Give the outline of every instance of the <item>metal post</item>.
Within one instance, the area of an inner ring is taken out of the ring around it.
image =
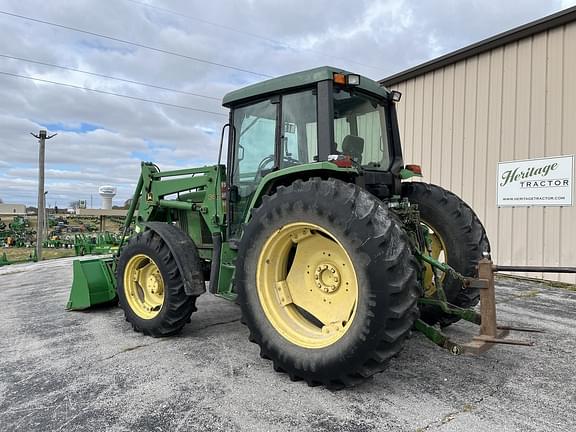
[[[32,133],[30,134],[39,140],[39,170],[38,193],[38,202],[37,225],[36,252],[37,260],[41,262],[42,256],[42,248],[45,220],[45,201],[44,186],[45,174],[44,170],[45,162],[45,141],[55,136],[55,134],[47,136],[47,130],[40,130],[38,135]]]
[[[491,260],[484,258],[478,263],[478,279],[487,281],[487,286],[483,289],[480,290],[480,311],[482,318],[480,329],[480,334],[492,337],[497,337],[496,311],[494,285],[494,275],[492,269],[493,264]]]

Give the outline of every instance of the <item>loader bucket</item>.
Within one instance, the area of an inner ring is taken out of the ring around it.
[[[101,259],[75,260],[73,263],[73,281],[69,299],[66,308],[70,310],[80,310],[89,308],[95,305],[110,302],[116,299],[116,292],[114,271],[112,267],[113,263],[113,258],[103,258]]]

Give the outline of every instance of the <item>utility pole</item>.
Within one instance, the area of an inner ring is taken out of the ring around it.
[[[48,227],[49,211],[49,207],[47,207],[47,197],[48,191],[44,191],[44,208],[45,212],[44,223],[44,228],[43,239],[46,238],[47,240],[49,231]]]
[[[47,130],[40,130],[38,135],[32,133],[30,134],[39,140],[39,171],[38,194],[38,203],[37,226],[36,251],[37,260],[41,262],[42,256],[42,248],[45,217],[45,204],[44,181],[45,177],[44,173],[45,161],[45,141],[54,137],[56,134],[47,136]]]

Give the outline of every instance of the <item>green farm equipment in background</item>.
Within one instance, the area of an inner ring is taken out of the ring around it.
[[[0,219],[0,247],[12,249],[13,248],[30,248],[28,254],[18,253],[16,257],[9,258],[5,250],[0,253],[0,266],[33,261],[37,261],[35,250],[31,248],[34,244],[36,231],[33,230],[27,217],[17,216],[13,216],[12,221],[7,224]]]
[[[9,223],[9,228],[13,230],[14,231],[24,231],[25,229],[30,227],[30,223],[28,219],[22,216],[13,216],[13,221]]]
[[[77,234],[74,237],[73,247],[74,247],[76,256],[109,254],[116,253],[121,242],[122,235],[106,232],[100,233],[91,235]]]
[[[34,243],[36,231],[32,229],[28,218],[20,216],[14,216],[11,222],[6,225],[6,223],[0,220],[0,246],[5,245],[9,247],[15,247],[20,248],[25,247],[29,247]]]
[[[43,248],[56,249],[68,249],[74,247],[74,240],[71,236],[61,235],[51,235],[49,238],[43,241]]]
[[[125,243],[121,237],[115,257],[74,262],[74,278],[68,309],[84,309],[99,303],[117,300],[135,330],[154,337],[173,335],[183,328],[196,308],[196,298],[208,289],[211,293],[238,302],[251,340],[260,346],[262,357],[272,360],[275,369],[311,385],[346,386],[381,371],[401,349],[414,326],[438,344],[458,354],[464,347],[448,340],[434,324],[446,326],[463,319],[485,326],[496,317],[487,318],[495,297],[487,279],[476,279],[478,263],[489,255],[490,247],[484,228],[472,209],[454,194],[436,185],[406,180],[421,176],[420,167],[403,163],[395,106],[401,96],[364,77],[327,66],[265,81],[225,95],[223,105],[230,109],[230,122],[223,128],[220,154],[228,130],[228,162],[204,167],[162,171],[151,162],[144,162],[125,224],[125,232],[134,221],[136,233]],[[482,316],[471,309],[478,303],[482,288]],[[495,335],[483,335],[494,343]]]

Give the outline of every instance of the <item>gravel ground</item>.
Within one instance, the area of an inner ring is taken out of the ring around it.
[[[357,387],[335,392],[291,382],[286,375],[273,372],[270,362],[259,358],[257,347],[247,341],[247,330],[239,321],[239,309],[233,304],[208,294],[202,296],[191,322],[177,338],[153,339],[133,332],[118,308],[102,308],[88,312],[68,312],[64,310],[72,278],[71,259],[0,267],[0,292],[3,308],[0,317],[0,431],[126,431],[387,431],[576,431],[576,293],[535,283],[499,280],[497,291],[499,317],[502,322],[543,328],[547,333],[515,335],[536,342],[532,348],[501,345],[478,357],[462,356],[454,357],[416,333],[387,370]],[[472,325],[458,324],[446,332],[460,340],[476,331]]]

